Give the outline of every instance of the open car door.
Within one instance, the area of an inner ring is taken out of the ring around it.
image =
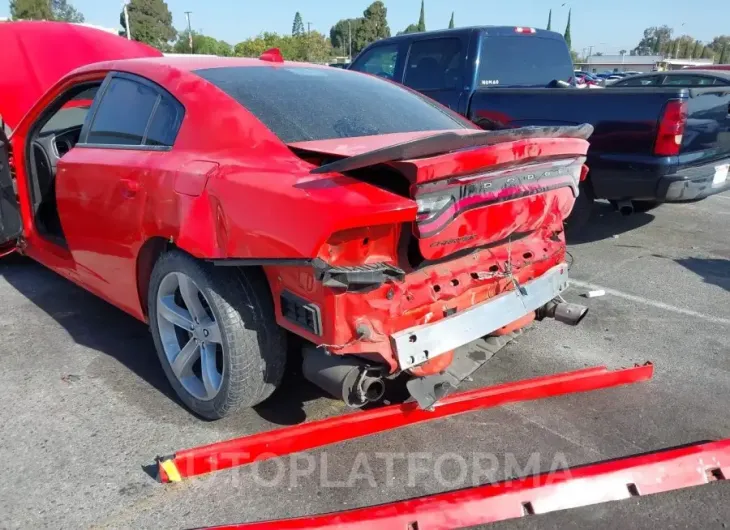
[[[0,257],[15,248],[16,239],[21,235],[22,229],[22,225],[18,200],[12,178],[9,162],[9,152],[10,150],[9,141],[3,129],[0,127]]]

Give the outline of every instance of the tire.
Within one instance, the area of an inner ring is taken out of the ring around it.
[[[568,217],[564,222],[566,234],[570,237],[579,234],[588,224],[594,210],[595,196],[592,186],[589,180],[584,180],[579,185],[579,194],[574,205],[573,209]]]
[[[633,200],[632,203],[634,212],[639,213],[647,212],[656,208],[663,203],[657,201],[643,200]]]
[[[220,419],[240,409],[254,406],[268,398],[281,383],[286,363],[285,332],[276,324],[273,302],[266,277],[261,269],[215,268],[179,251],[171,251],[162,255],[155,264],[151,277],[148,295],[149,322],[158,356],[169,382],[182,402],[197,415],[210,420]],[[172,301],[177,309],[187,310],[186,318],[199,314],[207,315],[207,324],[194,324],[190,330],[171,322],[167,309]],[[193,341],[197,344],[198,360],[188,363],[173,363],[170,359],[171,350],[174,362]],[[197,290],[194,298],[188,295],[188,300],[197,299],[200,305],[186,304],[180,285],[188,286],[186,293],[192,293],[189,279]],[[186,369],[177,368],[181,375],[177,376],[172,364],[189,365]],[[203,358],[208,368],[207,386],[203,372]],[[207,330],[215,330],[209,338]]]

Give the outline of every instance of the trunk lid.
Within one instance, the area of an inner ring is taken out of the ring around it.
[[[387,138],[371,139],[359,138],[304,142],[290,146],[312,152],[332,156],[335,160],[314,169],[312,173],[343,173],[367,180],[369,170],[373,173],[384,167],[408,180],[408,195],[417,202],[418,212],[412,231],[422,257],[427,260],[438,260],[460,251],[497,244],[532,232],[548,222],[561,221],[571,212],[578,190],[579,181],[585,175],[584,164],[592,128],[589,124],[575,127],[530,127],[500,131],[466,131],[410,135],[410,141],[395,143]]]
[[[0,70],[4,73],[0,77],[0,115],[10,130],[14,129],[22,118],[45,92],[68,73],[79,67],[97,62],[120,59],[163,56],[161,52],[145,44],[129,40],[108,32],[83,25],[59,22],[20,21],[9,23],[0,23]]]

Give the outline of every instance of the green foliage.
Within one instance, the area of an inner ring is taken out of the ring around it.
[[[76,23],[84,22],[84,16],[70,4],[65,0],[10,0],[9,7],[11,18],[18,20],[51,20]]]
[[[569,49],[572,49],[571,34],[571,20],[572,10],[569,10],[569,14],[567,23],[564,35],[564,38],[567,44]]]
[[[133,39],[148,44],[164,51],[169,49],[169,42],[174,40],[177,34],[172,24],[172,15],[165,1],[161,0],[131,0],[128,6],[128,11],[131,28],[131,35]],[[120,23],[124,29],[119,33],[126,36],[127,29],[123,9],[120,15]]]
[[[197,54],[224,56],[233,56],[233,47],[224,41],[220,41],[212,37],[206,36],[194,31],[192,33],[192,40],[193,46],[192,53]],[[190,35],[187,29],[179,32],[177,40],[171,50],[176,53],[191,53],[190,46]]]
[[[669,27],[665,25],[657,27],[651,27],[644,30],[643,37],[635,48],[631,51],[631,55],[650,55],[656,53],[660,53],[662,49],[663,43],[667,43],[671,42],[673,30]]]
[[[74,23],[80,23],[86,21],[82,13],[81,13],[65,0],[51,0],[51,8],[55,20]]]
[[[549,16],[547,26],[546,30],[551,31],[552,12],[551,8],[549,11],[549,12]]]
[[[53,20],[54,18],[49,2],[46,0],[10,0],[9,7],[11,18],[15,20]]]
[[[453,29],[455,27],[454,18],[454,13],[453,10],[451,16],[450,21],[448,27],[449,29]]]
[[[330,29],[330,38],[331,44],[335,49],[340,50],[343,55],[349,53],[348,21],[352,32],[352,55],[356,55],[369,44],[383,38],[391,37],[391,33],[387,21],[387,9],[382,1],[375,1],[363,13],[363,17],[352,19],[341,20]]]
[[[425,11],[424,0],[422,0],[421,5],[419,20],[417,26],[419,32],[425,32],[426,30],[425,17]]]
[[[235,45],[233,51],[234,55],[245,57],[257,57],[270,48],[279,48],[285,60],[302,61],[317,63],[329,63],[333,56],[333,49],[329,39],[324,35],[315,31],[297,36],[281,35],[275,33],[265,32],[254,38],[248,39]]]
[[[297,11],[294,18],[292,29],[292,36],[302,36],[305,32],[303,20],[301,14]]]
[[[723,46],[721,50],[718,62],[718,64],[726,64],[730,63],[730,45],[726,42]]]
[[[702,52],[703,48],[702,43],[698,40],[696,40],[693,48],[691,53],[691,57],[693,58],[697,58],[701,57]]]
[[[398,32],[398,35],[411,33],[415,33],[420,31],[417,24],[409,24],[402,32]]]

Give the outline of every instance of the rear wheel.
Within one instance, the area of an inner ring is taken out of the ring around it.
[[[183,403],[205,419],[219,419],[240,408],[256,405],[270,396],[280,383],[285,368],[286,354],[284,332],[275,322],[274,309],[265,275],[258,269],[213,268],[181,252],[173,251],[163,255],[155,265],[150,283],[148,298],[150,326],[158,355],[168,380]]]

